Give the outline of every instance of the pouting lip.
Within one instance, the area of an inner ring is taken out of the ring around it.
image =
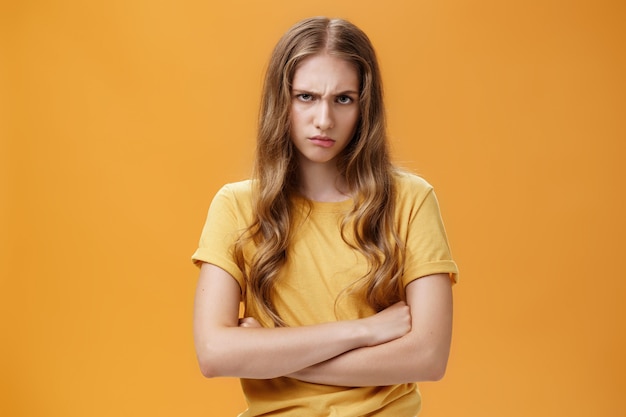
[[[309,137],[310,140],[330,141],[332,141],[334,142],[335,140],[329,137],[321,135],[316,135],[318,136]]]

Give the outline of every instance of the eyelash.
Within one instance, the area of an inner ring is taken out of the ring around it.
[[[338,96],[336,100],[339,104],[350,104],[354,102],[354,101],[351,97],[344,95],[340,96]],[[301,93],[301,94],[296,95],[296,98],[304,102],[308,102],[313,100],[314,96],[310,94],[305,93]],[[343,100],[347,100],[348,101],[343,101]]]

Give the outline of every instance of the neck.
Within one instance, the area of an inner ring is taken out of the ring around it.
[[[299,169],[300,173],[300,192],[309,200],[321,202],[336,202],[343,201],[350,198],[344,178],[339,173],[337,169],[336,164],[332,161],[323,164],[315,163],[308,161],[300,161],[300,165]]]

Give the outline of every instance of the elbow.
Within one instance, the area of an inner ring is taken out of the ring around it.
[[[445,376],[447,365],[447,360],[443,361],[435,361],[429,365],[425,373],[424,377],[425,377],[424,381],[434,382],[439,381]]]
[[[203,349],[199,349],[197,353],[197,358],[200,371],[203,376],[207,378],[213,378],[222,376],[226,376],[224,368],[224,361],[220,359],[220,355],[212,350],[208,346]]]
[[[437,381],[441,381],[446,374],[446,370],[448,367],[448,362],[449,352],[446,348],[446,352],[441,352],[435,351],[430,357],[428,363],[426,367],[426,381],[430,381],[433,382]]]
[[[422,364],[422,381],[427,382],[434,382],[442,380],[446,373],[450,351],[450,343],[446,340],[445,342],[434,340],[432,340],[424,344],[420,350],[422,354],[420,363]]]
[[[212,378],[228,376],[232,376],[231,373],[227,372],[224,366],[224,362],[214,358],[208,359],[203,359],[199,358],[198,362],[201,374],[206,378]]]
[[[415,372],[416,381],[421,382],[433,382],[440,381],[445,375],[447,368],[448,358],[448,354],[443,354],[440,352],[433,351],[431,354],[425,355],[415,361],[416,365],[414,372]]]
[[[201,359],[199,356],[198,361],[198,362],[201,374],[206,378],[212,378],[220,376],[219,372],[215,365],[214,365],[212,361],[204,359]]]

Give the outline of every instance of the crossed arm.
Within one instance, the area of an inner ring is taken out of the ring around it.
[[[445,372],[450,346],[452,323],[452,298],[449,274],[430,275],[413,281],[406,287],[407,303],[398,303],[368,318],[289,328],[261,328],[255,320],[248,318],[240,321],[238,317],[240,292],[238,284],[227,272],[212,264],[203,264],[196,291],[194,315],[194,333],[197,356],[202,373],[207,377],[224,376],[259,379],[287,376],[305,381],[323,384],[353,386],[377,386],[440,379]]]

